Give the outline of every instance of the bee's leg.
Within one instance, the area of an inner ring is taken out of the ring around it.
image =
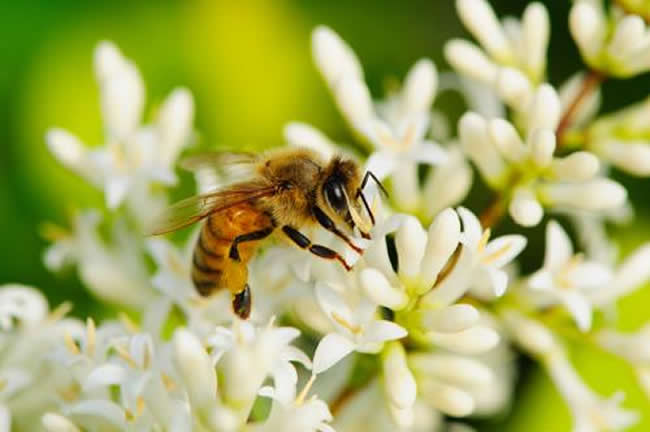
[[[267,237],[273,232],[274,228],[272,227],[268,227],[261,230],[256,231],[237,236],[233,241],[229,251],[229,256],[232,260],[237,261],[241,260],[239,253],[238,248],[239,243],[251,241],[261,240]]]
[[[304,249],[308,249],[313,254],[326,259],[335,259],[339,261],[347,271],[350,271],[352,267],[348,264],[342,256],[335,251],[327,247],[320,245],[311,243],[310,239],[291,226],[286,225],[282,227],[282,231],[295,243],[300,247]]]
[[[233,310],[240,318],[244,320],[248,319],[251,311],[252,297],[251,291],[249,286],[250,285],[246,284],[244,289],[238,293],[233,296],[232,304]]]
[[[366,171],[366,172],[361,183],[359,190],[363,190],[365,187],[369,179],[372,178],[379,188],[383,194],[384,194],[387,198],[389,195],[387,191],[381,182],[375,175],[375,174],[370,171]]]
[[[324,211],[317,206],[314,206],[313,211],[314,215],[321,226],[334,234],[345,241],[356,253],[362,254],[363,250],[353,243],[349,237],[344,233],[337,228],[334,222]]]

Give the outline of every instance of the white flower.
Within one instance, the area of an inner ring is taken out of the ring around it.
[[[521,21],[511,17],[505,18],[501,24],[488,2],[484,0],[457,0],[456,7],[462,22],[480,43],[483,50],[469,42],[459,39],[454,39],[445,44],[445,56],[450,64],[461,74],[479,81],[491,87],[502,97],[504,101],[517,110],[522,111],[530,100],[536,87],[544,79],[546,64],[546,52],[549,39],[550,27],[548,13],[544,6],[537,2],[529,4],[525,10]]]
[[[650,114],[650,98],[640,103],[631,105],[619,111],[598,118],[588,126],[589,139],[585,142],[586,146],[603,160],[632,175],[645,177],[650,176],[650,141],[647,137],[650,129],[646,120]]]
[[[412,208],[417,206],[417,163],[436,165],[447,160],[446,152],[434,142],[424,138],[429,126],[431,108],[437,87],[437,72],[433,63],[426,59],[419,60],[411,69],[406,77],[401,91],[390,96],[385,100],[373,104],[369,91],[364,81],[360,63],[349,46],[331,29],[321,26],[314,31],[312,40],[314,57],[321,73],[329,86],[342,113],[349,124],[371,147],[375,151],[367,161],[366,169],[373,172],[381,180],[393,174],[400,173],[391,176],[394,190],[400,192],[394,196],[401,208]]]
[[[208,345],[212,350],[212,356],[223,379],[220,389],[220,394],[224,403],[240,415],[240,419],[245,421],[261,387],[267,377],[273,377],[275,397],[287,401],[293,399],[298,378],[293,362],[301,363],[306,368],[311,368],[311,363],[304,353],[290,344],[300,333],[297,329],[290,327],[273,327],[273,319],[267,326],[259,328],[248,322],[234,321],[232,331],[219,326],[208,340]]]
[[[542,207],[580,209],[595,212],[615,209],[623,204],[627,195],[626,190],[619,184],[609,179],[598,177],[599,161],[592,153],[581,151],[575,152],[564,157],[554,157],[556,146],[555,130],[558,124],[560,113],[560,103],[554,88],[543,84],[536,93],[529,107],[526,119],[527,135],[524,142],[511,122],[501,119],[486,119],[472,112],[466,113],[459,122],[459,134],[464,150],[473,161],[488,184],[496,190],[510,189],[511,195],[508,205],[509,213],[516,222],[524,226],[533,226],[540,222],[544,212]]]
[[[638,377],[639,382],[646,394],[650,396],[650,324],[645,324],[643,327],[634,333],[622,333],[615,330],[609,329],[604,330],[597,333],[597,340],[600,345],[612,353],[625,359],[634,367]]]
[[[457,211],[463,223],[463,233],[460,241],[472,258],[469,266],[465,269],[470,276],[470,285],[475,287],[478,292],[490,293],[494,296],[498,297],[504,294],[508,285],[508,274],[502,269],[522,252],[528,242],[524,236],[514,234],[501,236],[490,240],[491,230],[488,228],[483,230],[477,217],[467,209],[460,207]]]
[[[271,397],[273,401],[271,412],[267,420],[262,424],[253,426],[251,431],[258,432],[273,432],[277,431],[296,432],[336,432],[329,424],[333,419],[332,415],[326,403],[319,399],[315,395],[306,400],[307,395],[316,377],[314,374],[297,397],[286,398],[277,394],[277,389],[264,388],[260,391],[261,395]]]
[[[117,208],[132,190],[142,187],[139,183],[158,182],[173,184],[177,181],[172,167],[178,155],[190,138],[194,111],[192,96],[186,89],[178,89],[172,92],[159,111],[156,124],[139,127],[144,103],[144,86],[138,71],[132,62],[123,57],[115,45],[109,42],[101,42],[95,50],[95,69],[100,88],[101,104],[105,130],[105,146],[92,150],[85,147],[78,138],[63,130],[54,128],[48,131],[46,138],[49,148],[62,163],[104,191],[108,208]],[[146,204],[137,199],[132,203],[138,212],[137,206]],[[146,217],[146,208],[140,212]]]
[[[569,27],[583,58],[591,67],[620,78],[627,78],[650,70],[650,34],[642,17],[638,15],[624,15],[617,7],[613,7],[608,18],[601,2],[580,1],[575,3],[571,10],[569,18]]]
[[[376,304],[355,292],[354,287],[337,287],[330,283],[320,283],[316,284],[316,293],[320,306],[335,328],[334,332],[329,333],[322,338],[317,346],[313,361],[313,373],[318,374],[324,372],[353,351],[373,353],[377,353],[385,341],[396,340],[404,337],[408,334],[404,328],[393,322],[377,318],[378,312]]]
[[[79,275],[84,284],[97,296],[113,303],[131,306],[142,306],[152,299],[153,291],[137,239],[139,234],[132,231],[122,219],[115,223],[111,235],[112,244],[108,244],[99,236],[98,227],[101,217],[97,211],[87,211],[76,215],[74,222],[73,232],[69,233],[61,229],[53,239],[54,243],[45,251],[44,260],[51,270],[59,270],[59,266],[65,263],[76,262]]]
[[[582,331],[587,331],[591,327],[592,311],[593,304],[590,300],[591,292],[606,285],[613,278],[609,268],[595,262],[585,261],[582,255],[575,255],[571,242],[567,234],[557,222],[552,221],[547,225],[546,234],[546,251],[542,268],[532,275],[528,281],[530,288],[538,292],[541,298],[536,300],[542,304],[560,304],[564,305]]]
[[[565,354],[558,354],[548,357],[545,364],[548,372],[555,385],[569,406],[573,417],[573,431],[578,432],[593,432],[617,430],[623,430],[637,423],[639,418],[637,413],[625,410],[620,407],[624,397],[623,392],[617,392],[608,399],[604,399],[587,387],[568,360]]]

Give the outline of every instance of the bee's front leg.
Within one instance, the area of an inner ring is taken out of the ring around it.
[[[339,261],[347,271],[350,271],[352,267],[348,264],[342,256],[335,251],[325,246],[316,244],[312,244],[310,239],[291,226],[285,225],[282,230],[288,238],[292,240],[297,245],[303,249],[307,249],[313,254],[326,259],[335,259]]]
[[[324,211],[317,206],[316,205],[313,209],[314,216],[322,227],[331,232],[346,242],[353,250],[359,254],[363,254],[363,249],[354,244],[348,236],[340,230],[337,227],[334,222]]]

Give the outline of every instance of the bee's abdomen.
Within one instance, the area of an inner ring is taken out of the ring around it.
[[[223,275],[227,265],[228,253],[232,240],[224,237],[209,219],[204,224],[202,228],[196,245],[194,249],[192,265],[192,278],[194,285],[199,293],[203,296],[208,296],[218,289],[224,286],[222,281]]]

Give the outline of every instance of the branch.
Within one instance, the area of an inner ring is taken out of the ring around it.
[[[556,130],[557,148],[558,149],[564,145],[564,135],[573,123],[575,115],[582,104],[587,98],[604,80],[606,77],[596,70],[590,70],[583,79],[581,87],[575,97],[571,102],[561,117]]]

